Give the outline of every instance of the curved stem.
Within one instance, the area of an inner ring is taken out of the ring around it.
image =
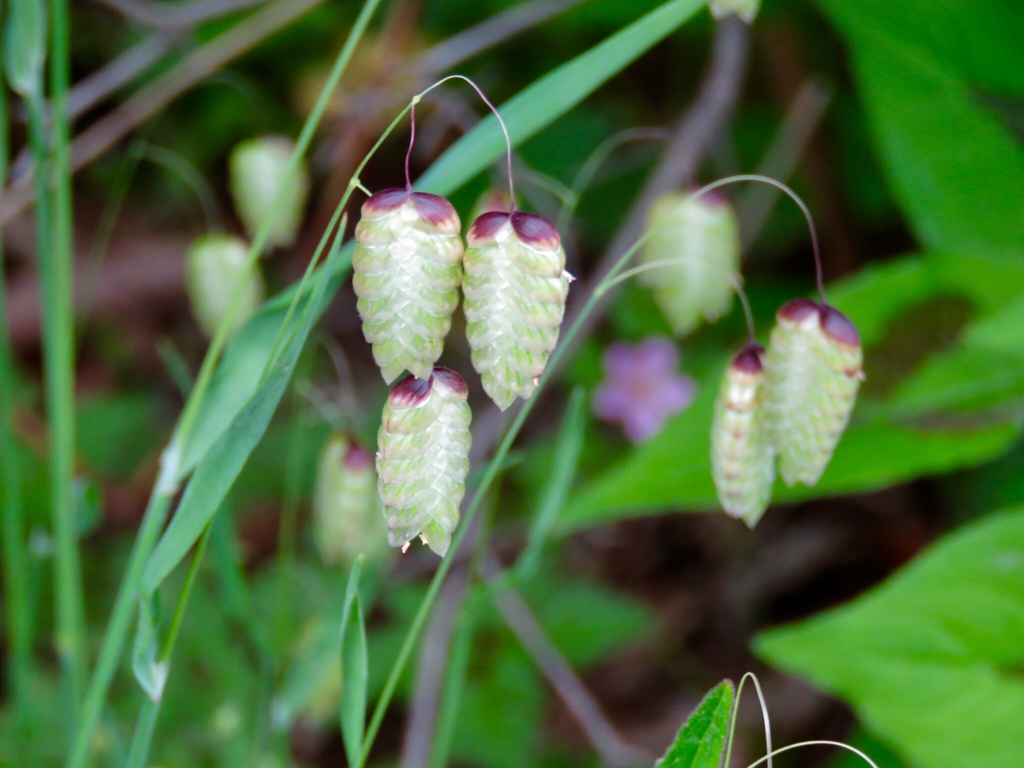
[[[512,144],[507,127],[498,110],[473,80],[463,75],[453,74],[439,80],[418,94],[412,101],[412,107],[424,96],[434,89],[451,80],[462,80],[471,86],[480,98],[495,116],[499,124],[505,139],[507,148],[506,159],[510,200],[510,214],[516,211],[513,175],[512,170]]]
[[[773,754],[770,719],[764,695],[757,676],[751,672],[747,672],[742,677],[738,687],[732,712],[728,740],[723,765],[728,768],[730,760],[740,701],[745,683],[749,679],[754,685],[761,707],[765,729],[767,768],[772,768],[772,760]]]
[[[726,278],[740,299],[745,314],[748,332],[751,342],[756,342],[753,317],[748,299],[742,287],[742,277],[735,273],[721,268],[704,260],[687,257],[677,257],[675,258],[652,261],[625,271],[606,284],[597,287],[602,294],[616,285],[621,283],[632,277],[657,268],[678,264],[696,264],[714,271]]]
[[[753,768],[771,759],[772,757],[797,748],[820,745],[825,746],[832,746],[842,748],[853,753],[862,759],[873,768],[878,768],[877,764],[863,752],[852,746],[844,743],[828,740],[815,740],[813,741],[800,742],[776,749],[767,755],[750,764],[747,768]]]

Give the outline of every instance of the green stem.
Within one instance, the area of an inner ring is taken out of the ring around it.
[[[24,501],[17,441],[14,429],[14,408],[17,392],[17,377],[8,324],[6,305],[6,284],[3,241],[0,237],[0,468],[3,485],[0,500],[3,540],[3,568],[5,588],[6,617],[10,647],[10,674],[18,734],[15,749],[28,751],[31,741],[32,718],[29,696],[29,685],[32,669],[32,624],[28,585],[27,555],[24,534]],[[0,189],[5,188],[8,162],[8,120],[6,90],[0,87]]]
[[[51,266],[43,271],[45,313],[49,321],[46,355],[51,453],[51,480],[53,495],[57,577],[56,592],[61,654],[68,668],[75,712],[80,705],[87,680],[87,649],[85,643],[85,619],[82,577],[73,490],[75,442],[73,277],[74,267],[72,234],[73,220],[69,153],[70,131],[67,114],[67,93],[69,85],[69,13],[67,0],[51,0],[51,39],[52,57],[50,69],[51,108],[50,112],[52,157],[51,172],[53,203]]]
[[[169,632],[162,651],[158,664],[169,670],[172,655],[187,605],[197,577],[200,563],[209,541],[213,523],[207,525],[194,552],[185,583],[180,594]],[[140,710],[132,743],[126,764],[126,768],[142,768],[146,765],[163,699],[162,694],[158,699],[146,698]]]

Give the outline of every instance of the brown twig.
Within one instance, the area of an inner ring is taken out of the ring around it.
[[[497,589],[492,595],[492,600],[510,628],[567,708],[577,721],[604,763],[610,766],[650,765],[656,757],[625,741],[605,714],[600,705],[547,635],[533,612],[516,590],[507,587]],[[485,576],[489,582],[500,583],[504,572],[497,560],[490,556],[485,563]]]

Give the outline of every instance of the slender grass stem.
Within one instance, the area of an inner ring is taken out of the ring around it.
[[[14,429],[14,405],[17,399],[17,378],[8,325],[6,303],[6,269],[4,261],[3,241],[0,237],[0,468],[3,484],[0,499],[0,514],[2,518],[4,593],[10,653],[10,674],[17,732],[15,748],[27,755],[32,739],[32,718],[29,694],[29,684],[32,674],[32,622],[28,583],[27,554],[24,535],[24,499],[17,442]],[[8,109],[6,91],[0,87],[0,190],[6,185],[8,155]]]
[[[181,590],[169,632],[158,662],[166,669],[169,669],[174,647],[179,634],[186,608],[198,574],[199,566],[208,544],[213,527],[211,522],[205,529],[193,554],[186,580]],[[135,732],[125,768],[142,768],[146,765],[163,699],[162,695],[156,699],[147,697],[141,709],[137,720]]]
[[[48,321],[46,325],[46,361],[51,461],[51,478],[56,546],[58,649],[68,670],[75,713],[80,706],[87,679],[87,649],[85,643],[85,618],[82,576],[73,492],[75,446],[73,270],[71,173],[69,159],[70,132],[67,115],[67,93],[69,85],[69,14],[67,0],[51,0],[51,60],[50,73],[51,107],[49,117],[51,126],[52,244],[49,267],[43,270],[44,310]]]

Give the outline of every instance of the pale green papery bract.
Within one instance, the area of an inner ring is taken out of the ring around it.
[[[816,484],[828,463],[850,416],[859,384],[863,377],[860,340],[854,325],[835,308],[803,299],[788,302],[779,311],[765,360],[764,399],[768,418],[769,440],[779,457],[779,473],[789,486],[799,482],[809,485]]]
[[[377,491],[377,475],[372,454],[343,434],[331,436],[324,447],[319,458],[313,504],[313,538],[323,561],[331,565],[349,565],[361,553],[372,559],[383,551],[386,531],[382,515],[383,507]]]
[[[390,383],[406,370],[421,379],[428,378],[443,349],[444,339],[450,329],[452,315],[458,304],[458,289],[461,283],[463,247],[459,217],[450,203],[439,196],[400,189],[389,189],[375,193],[362,205],[362,217],[356,228],[356,247],[353,254],[353,286],[358,298],[357,308],[362,319],[364,336],[372,345],[374,358],[386,382]]]
[[[227,309],[237,283],[242,280],[244,284],[228,335],[233,336],[259,308],[264,300],[266,291],[259,264],[254,264],[250,273],[246,276],[245,269],[248,247],[244,241],[232,235],[209,235],[198,239],[190,248],[186,256],[185,283],[193,312],[202,330],[207,337],[212,337]]]
[[[526,213],[491,212],[478,217],[469,231],[464,262],[464,310],[473,367],[480,374],[484,390],[503,411],[518,397],[527,398],[531,395],[556,343],[565,308],[569,279],[565,269],[565,255],[556,229],[542,217]]]
[[[385,507],[384,516],[388,529],[388,543],[394,547],[404,547],[418,535],[434,552],[443,557],[450,546],[452,534],[459,520],[459,507],[464,494],[471,438],[469,428],[471,417],[465,382],[456,372],[437,366],[429,378],[423,380],[408,375],[393,388],[384,407],[378,438],[377,469],[379,477],[379,491]]]
[[[756,524],[769,504],[775,476],[775,456],[769,444],[762,393],[764,378],[760,347],[751,343],[737,354],[726,369],[716,402],[711,435],[711,453],[712,475],[721,505],[729,516],[743,519],[751,528]]]
[[[723,18],[731,14],[735,14],[748,24],[752,23],[757,15],[761,4],[761,0],[710,0],[709,9],[713,17],[717,19]]]
[[[309,180],[307,170],[300,165],[291,179],[287,178],[287,171],[294,149],[293,141],[283,136],[264,136],[242,142],[232,151],[229,161],[230,188],[238,214],[250,238],[254,238],[265,219],[272,217],[273,221],[266,240],[267,247],[286,247],[294,241],[304,215],[309,191]],[[277,200],[278,192],[283,186],[285,190]]]
[[[712,192],[693,200],[680,193],[669,193],[659,198],[651,208],[648,225],[650,234],[640,253],[640,264],[661,263],[656,267],[641,273],[638,280],[652,289],[656,303],[676,335],[682,337],[693,331],[703,320],[714,322],[730,310],[734,289],[729,276],[738,273],[741,247],[737,217],[726,199]]]

